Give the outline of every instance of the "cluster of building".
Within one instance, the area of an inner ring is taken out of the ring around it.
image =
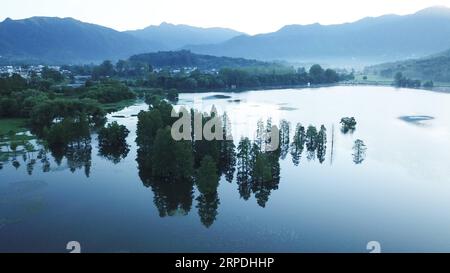
[[[90,75],[85,76],[79,75],[73,75],[71,71],[63,69],[59,66],[30,65],[28,66],[0,66],[0,76],[6,75],[9,76],[16,74],[20,75],[23,79],[30,79],[31,75],[35,75],[41,78],[44,67],[55,70],[59,72],[66,77],[71,79],[70,83],[66,84],[66,86],[75,88],[83,86],[87,80],[91,79]]]
[[[34,74],[38,76],[41,76],[42,70],[43,70],[45,66],[43,65],[29,65],[25,66],[0,66],[0,75],[6,75],[10,76],[13,74],[18,74],[22,77],[24,78],[28,78],[32,75]],[[70,74],[70,71],[61,69],[61,67],[59,66],[46,66],[49,68],[58,71],[64,75],[66,75]]]
[[[184,67],[180,68],[173,68],[169,69],[165,68],[154,68],[153,71],[155,73],[159,73],[163,71],[169,71],[170,74],[180,74],[180,73],[189,75],[190,74],[195,71],[199,69],[198,67]],[[214,68],[212,69],[201,69],[202,73],[213,74],[218,74],[219,72],[219,70]]]

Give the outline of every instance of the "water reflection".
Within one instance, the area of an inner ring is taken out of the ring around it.
[[[244,137],[236,144],[231,138],[231,123],[226,113],[219,115],[213,109],[207,116],[195,110],[191,110],[193,117],[190,124],[192,137],[191,141],[175,141],[171,134],[171,125],[177,120],[171,117],[172,105],[163,101],[154,101],[149,110],[139,113],[136,134],[137,154],[136,158],[139,176],[144,186],[151,189],[154,194],[153,202],[161,217],[168,217],[178,215],[188,215],[193,207],[197,210],[201,223],[208,228],[212,226],[218,217],[218,210],[221,203],[218,191],[220,178],[224,177],[227,182],[232,183],[236,174],[237,191],[242,200],[248,201],[253,197],[258,205],[263,208],[267,206],[273,191],[278,190],[280,182],[280,161],[286,159],[290,154],[293,166],[299,166],[305,151],[307,161],[316,161],[323,165],[327,155],[327,128],[322,124],[319,128],[310,124],[307,128],[298,122],[291,138],[291,125],[286,119],[279,122],[279,148],[273,151],[269,147],[271,140],[266,137],[272,133],[272,119],[258,121],[254,140]],[[83,170],[86,177],[90,176],[92,165],[92,127],[82,119],[65,119],[48,129],[42,130],[44,134],[38,135],[40,140],[31,142],[27,141],[11,141],[2,153],[0,169],[10,161],[15,168],[21,168],[21,157],[26,167],[27,174],[31,175],[39,164],[43,172],[51,171],[52,157],[56,165],[60,166],[65,158],[70,172]],[[126,127],[114,122],[98,130],[98,155],[107,159],[116,165],[131,152],[125,138],[130,134]],[[210,121],[216,118],[220,121],[215,129],[222,129],[223,138],[210,141],[203,138],[197,140],[194,121],[197,114],[203,127]],[[365,159],[366,145],[359,139],[354,142],[352,157],[355,164],[362,164]]]
[[[353,162],[356,164],[360,164],[365,160],[367,147],[366,146],[362,140],[358,139],[357,139],[354,144],[353,149],[354,153],[353,154]]]
[[[124,125],[120,125],[116,122],[112,122],[105,127],[100,129],[98,133],[99,151],[99,155],[111,161],[115,164],[120,163],[121,159],[125,159],[130,151],[129,146],[126,141],[126,139],[130,132]]]
[[[291,151],[292,161],[295,166],[298,166],[300,162],[301,156],[303,152],[306,141],[306,137],[305,128],[299,123],[298,123],[295,130],[295,133],[293,141],[291,145]]]
[[[280,156],[280,149],[269,152],[265,151],[258,145],[259,141],[255,141],[252,143],[248,138],[244,138],[239,142],[237,158],[237,167],[238,171],[237,178],[238,190],[242,199],[248,200],[253,193],[258,203],[261,207],[265,207],[267,202],[268,202],[271,191],[278,189],[278,185],[280,180],[280,166],[279,162]]]

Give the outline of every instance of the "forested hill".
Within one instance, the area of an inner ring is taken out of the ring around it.
[[[70,18],[42,17],[33,17],[28,19],[18,20],[7,19],[0,23],[0,63],[8,63],[9,60],[17,62],[52,63],[60,64],[73,63],[82,63],[97,62],[106,59],[110,59],[127,58],[133,54],[153,51],[161,47],[157,42],[153,42],[142,40],[126,33],[119,32],[115,30],[97,25],[86,23]]]
[[[386,63],[368,67],[365,70],[366,73],[375,74],[385,77],[393,77],[397,72],[401,72],[405,77],[424,80],[431,80],[441,82],[450,82],[450,50],[424,58],[407,60],[398,62]]]
[[[166,51],[162,52],[141,54],[130,57],[129,61],[139,63],[143,63],[148,64],[155,68],[174,68],[195,67],[199,69],[218,69],[227,67],[228,68],[253,67],[266,67],[275,65],[276,64],[254,60],[250,60],[241,58],[221,57],[206,55],[195,54],[186,50],[180,51]]]

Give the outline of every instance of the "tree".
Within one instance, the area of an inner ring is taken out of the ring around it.
[[[327,138],[326,129],[324,125],[322,125],[320,131],[318,132],[317,139],[317,158],[318,158],[320,163],[322,164],[325,161],[326,149]]]
[[[98,133],[99,149],[99,154],[111,160],[115,163],[120,162],[120,159],[126,157],[129,151],[128,145],[126,141],[127,136],[130,132],[124,125],[120,125],[114,121],[106,127],[101,128]]]
[[[208,228],[213,224],[216,219],[218,214],[217,210],[220,203],[220,202],[217,191],[213,193],[206,194],[202,194],[196,199],[198,202],[197,206],[199,215],[202,223],[206,228]]]
[[[215,193],[217,189],[219,182],[218,169],[217,171],[216,163],[211,156],[206,155],[203,159],[197,172],[197,177],[196,181],[199,191],[203,194],[208,194]]]
[[[103,77],[110,77],[114,75],[114,67],[111,61],[107,60],[98,66],[94,67],[92,74],[92,78],[95,80],[97,80]]]
[[[353,154],[353,162],[356,164],[360,164],[365,160],[366,152],[367,148],[363,141],[359,139],[357,139],[354,144],[353,149],[354,153]]]
[[[193,163],[194,163],[192,147],[191,143],[187,141],[174,141],[171,135],[171,131],[169,127],[167,127],[158,130],[155,138],[151,156],[151,160],[153,165],[152,172],[153,176],[167,180],[191,179],[193,174]]]
[[[318,135],[316,127],[312,126],[309,126],[306,133],[306,146],[308,153],[307,158],[308,160],[312,160],[315,159],[315,152],[317,148],[317,135]]]
[[[149,152],[153,145],[154,139],[158,130],[163,127],[163,123],[159,109],[153,109],[149,111],[142,111],[138,114],[137,133],[136,131],[137,137],[136,141],[140,149],[142,149],[147,152]]]
[[[240,140],[237,150],[238,150],[237,157],[238,172],[238,176],[244,177],[248,177],[249,174],[250,176],[251,168],[251,152],[252,146],[250,141],[248,138],[244,138]]]
[[[340,124],[342,125],[341,130],[344,134],[355,131],[357,123],[355,118],[353,117],[345,117],[341,119]]]
[[[120,125],[115,121],[106,126],[106,127],[101,128],[98,134],[99,143],[100,144],[98,145],[111,147],[126,146],[126,138],[130,132],[124,125]]]
[[[290,124],[288,121],[284,120],[283,119],[280,123],[280,138],[279,136],[280,142],[281,158],[284,159],[289,151],[290,137]]]
[[[404,84],[403,83],[404,78],[402,73],[401,72],[397,72],[394,77],[394,85],[398,87],[400,87]]]
[[[404,87],[415,88],[419,88],[421,85],[421,81],[419,80],[414,80],[404,77],[402,73],[401,72],[397,72],[394,78],[394,85],[397,87]]]
[[[225,174],[227,181],[231,183],[234,177],[236,161],[236,153],[235,151],[236,147],[234,143],[233,138],[231,134],[231,124],[226,113],[224,113],[223,118],[223,139],[220,143],[220,151],[219,168],[220,172]]]
[[[295,166],[298,166],[300,162],[301,154],[303,153],[304,147],[306,140],[306,136],[305,129],[299,122],[296,127],[295,133],[293,141],[291,145],[291,152],[292,160]]]
[[[64,76],[58,71],[54,69],[50,68],[46,66],[46,67],[43,68],[41,72],[41,77],[46,80],[50,80],[56,82],[54,83],[58,83],[64,81]]]
[[[339,81],[339,76],[335,70],[330,69],[326,69],[324,73],[324,79],[325,83],[334,83]]]
[[[106,80],[99,83],[86,88],[80,98],[87,98],[94,99],[102,103],[112,103],[135,98],[135,94],[125,85],[117,81],[111,80]]]
[[[323,83],[325,78],[325,72],[321,66],[317,64],[316,64],[312,66],[311,67],[309,71],[309,75],[311,79],[312,83],[317,84]]]
[[[430,89],[434,87],[434,82],[432,81],[426,81],[423,85],[424,88],[430,88]]]

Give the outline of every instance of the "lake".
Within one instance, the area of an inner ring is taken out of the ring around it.
[[[289,151],[280,160],[280,179],[278,184],[265,188],[263,201],[260,193],[252,192],[245,199],[234,176],[231,184],[222,176],[218,189],[218,199],[206,208],[199,204],[199,192],[195,187],[186,190],[167,187],[146,187],[139,176],[135,138],[138,111],[149,109],[145,103],[139,102],[118,112],[108,115],[108,121],[115,121],[126,126],[131,132],[127,139],[131,151],[118,162],[100,156],[95,133],[89,148],[56,159],[49,153],[45,154],[46,161],[36,152],[24,159],[20,156],[17,160],[21,166],[4,161],[0,173],[0,252],[68,252],[65,245],[70,241],[79,241],[83,252],[368,252],[366,246],[369,241],[379,241],[383,252],[450,252],[450,95],[421,90],[399,89],[388,87],[351,87],[338,86],[322,88],[252,91],[237,93],[208,93],[180,94],[178,105],[209,111],[213,105],[221,112],[226,111],[232,123],[232,131],[236,144],[243,135],[254,139],[258,120],[272,119],[274,125],[285,119],[290,122],[290,137],[292,141],[296,124],[327,128],[326,154],[319,156],[305,149],[295,160]],[[342,117],[355,117],[357,124],[355,132],[342,133],[340,122]],[[205,225],[201,218],[209,218],[209,224]],[[26,163],[39,157],[35,164]]]

